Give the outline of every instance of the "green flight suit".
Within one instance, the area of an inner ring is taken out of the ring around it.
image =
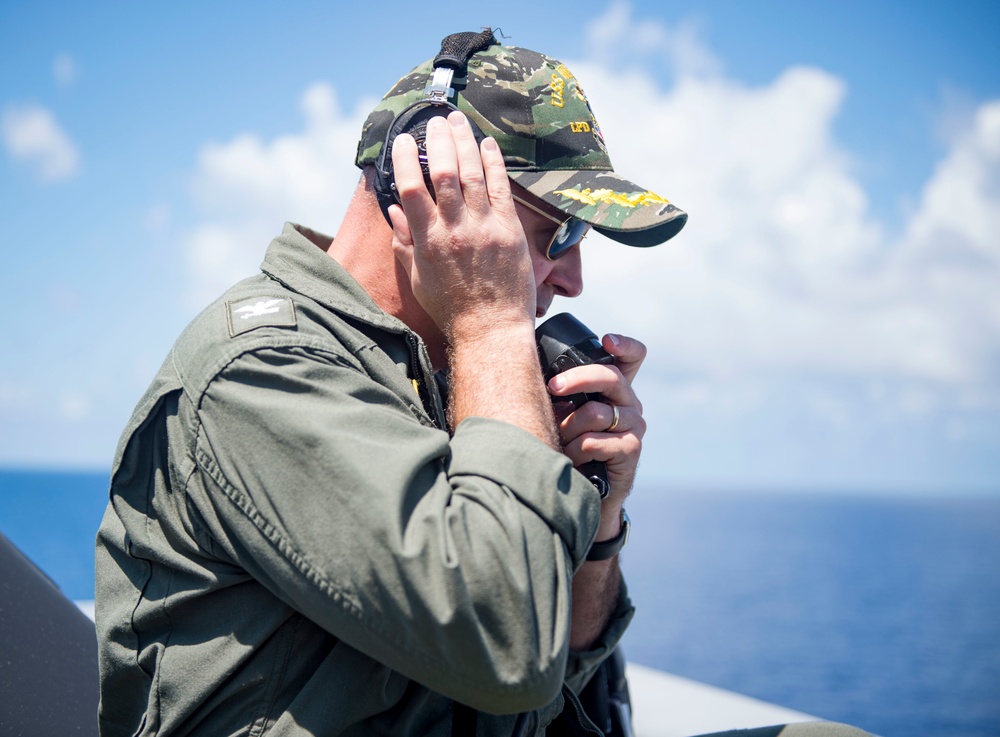
[[[624,587],[613,619],[597,646],[585,653],[569,652],[571,577],[592,543],[599,520],[598,494],[567,458],[511,424],[470,417],[450,437],[425,349],[417,336],[381,309],[322,248],[330,239],[289,224],[267,250],[261,274],[240,282],[198,316],[183,333],[130,419],[115,456],[109,504],[97,540],[96,618],[100,645],[102,735],[449,735],[454,699],[479,709],[478,735],[510,735],[519,711],[531,734],[540,734],[563,706],[565,683],[576,692],[618,641],[633,613]]]

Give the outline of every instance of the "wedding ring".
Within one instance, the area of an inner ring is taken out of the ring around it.
[[[620,416],[619,410],[617,406],[613,404],[611,404],[613,411],[613,420],[605,432],[614,432],[618,425],[619,424]]]

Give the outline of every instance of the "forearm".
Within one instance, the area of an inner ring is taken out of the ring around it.
[[[617,606],[621,582],[621,574],[617,556],[607,560],[585,562],[574,575],[572,585],[572,615],[570,645],[571,649],[582,650],[591,647],[604,630]],[[614,509],[610,508],[613,502],[604,502],[610,507],[602,510],[602,521],[595,541],[602,541],[614,538],[619,533],[621,522],[620,505],[614,505]]]
[[[466,331],[460,326],[452,331],[450,346],[451,396],[449,419],[453,428],[467,417],[479,416],[508,422],[532,434],[554,449],[560,450],[549,396],[543,383],[534,341],[533,325],[528,321],[513,322],[503,326],[490,326],[488,321],[469,321]]]
[[[450,410],[453,428],[468,416],[480,416],[507,421],[531,433],[558,450],[550,399],[542,383],[532,331],[527,336],[527,342],[516,328],[508,333],[481,332],[473,338],[456,340],[452,348],[452,400]],[[586,562],[574,574],[572,585],[571,649],[580,650],[590,647],[604,631],[617,603],[621,581],[617,556],[609,560]],[[601,525],[597,534],[598,541],[614,538],[619,533],[621,504],[609,500],[603,505]]]
[[[186,490],[212,540],[235,542],[223,552],[284,601],[353,647],[443,694],[488,711],[522,711],[550,701],[564,679],[570,639],[571,571],[580,565],[600,520],[596,496],[561,453],[542,446],[534,436],[508,422],[468,416],[452,436],[415,420],[394,388],[374,383],[367,374],[331,357],[330,351],[262,349],[233,362],[198,402],[200,473],[192,477],[208,485]],[[293,463],[286,462],[290,447],[298,450]]]
[[[581,393],[602,395],[600,401],[590,401],[560,420],[559,430],[564,451],[577,467],[586,462],[597,460],[606,463],[611,489],[609,496],[601,502],[601,518],[595,542],[604,542],[617,538],[621,529],[623,505],[633,486],[645,428],[641,405],[631,386],[631,382],[645,354],[645,346],[633,339],[618,335],[604,336],[602,345],[615,359],[615,366],[593,364],[574,368],[555,377],[549,383],[549,389],[555,397],[566,397]],[[584,562],[574,577],[572,594],[573,608],[571,644],[572,649],[588,648],[605,631],[619,602],[621,577],[616,556],[608,560]]]

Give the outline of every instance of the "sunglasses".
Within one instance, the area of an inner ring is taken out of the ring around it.
[[[590,225],[584,221],[571,216],[561,220],[531,204],[523,199],[512,193],[512,199],[522,205],[555,223],[559,226],[553,235],[545,251],[547,259],[556,260],[582,241],[589,231]]]

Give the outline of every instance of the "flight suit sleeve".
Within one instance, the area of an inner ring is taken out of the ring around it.
[[[628,595],[627,587],[623,578],[620,586],[618,599],[614,610],[603,632],[587,650],[571,650],[568,657],[565,682],[575,693],[579,694],[604,660],[610,655],[619,644],[636,611]]]
[[[346,643],[433,690],[489,713],[510,713],[538,708],[556,698],[567,671],[572,573],[583,560],[596,532],[600,514],[598,494],[565,457],[514,425],[483,418],[468,418],[453,435],[420,423],[397,395],[363,373],[344,356],[310,347],[261,348],[242,354],[222,369],[195,401],[197,422],[194,454],[198,469],[186,491],[220,549],[276,595]]]

